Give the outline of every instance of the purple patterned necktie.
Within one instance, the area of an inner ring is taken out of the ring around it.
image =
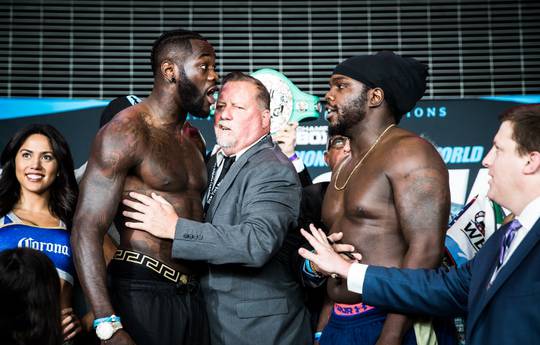
[[[499,258],[497,265],[497,270],[499,270],[503,263],[508,251],[510,245],[516,235],[516,231],[522,227],[521,223],[516,218],[509,223],[507,227],[506,232],[500,245]]]

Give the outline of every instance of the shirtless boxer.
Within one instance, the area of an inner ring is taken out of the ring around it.
[[[333,175],[324,200],[322,218],[332,233],[343,232],[342,242],[352,244],[363,256],[362,262],[384,266],[432,268],[438,265],[443,251],[443,241],[449,213],[450,197],[446,167],[433,145],[416,135],[397,126],[403,114],[411,110],[424,93],[426,85],[427,67],[414,59],[402,57],[386,51],[374,55],[353,57],[336,66],[330,79],[330,89],[326,95],[329,125],[350,138],[351,155],[342,162]],[[347,281],[330,278],[327,285],[328,296],[334,303],[332,313],[320,339],[320,344],[417,344],[411,319],[403,315],[389,314],[360,302],[359,295],[347,291]]]
[[[201,195],[207,184],[206,168],[198,137],[194,138],[189,130],[182,130],[187,114],[207,116],[216,90],[215,52],[211,44],[198,34],[183,29],[165,33],[154,43],[152,51],[153,90],[146,100],[120,112],[98,132],[93,145],[87,169],[82,181],[79,201],[74,221],[72,240],[75,262],[84,291],[89,300],[96,318],[94,324],[98,337],[109,344],[208,344],[208,332],[206,315],[196,276],[200,270],[194,262],[170,259],[172,241],[159,239],[145,232],[127,228],[122,215],[123,208],[118,206],[131,190],[146,194],[157,192],[171,202],[180,216],[199,221],[203,218]],[[106,272],[103,258],[102,243],[104,235],[113,219],[120,234],[120,246]]]

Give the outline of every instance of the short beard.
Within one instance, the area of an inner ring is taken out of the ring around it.
[[[183,67],[180,74],[179,87],[179,93],[180,99],[182,103],[182,107],[190,114],[197,117],[207,117],[209,114],[209,110],[204,110],[204,103],[206,95],[205,93],[200,93],[198,89],[193,82],[189,80]]]
[[[232,139],[228,141],[225,141],[220,138],[217,138],[217,145],[222,148],[230,148],[235,146],[236,142],[236,140]]]
[[[349,137],[352,137],[354,133],[351,133],[353,127],[364,119],[366,115],[365,106],[367,99],[367,93],[368,89],[364,87],[361,92],[358,98],[355,99],[340,107],[338,117],[338,121],[334,124],[329,125],[329,132],[333,133],[333,135],[341,135]]]
[[[216,143],[222,148],[228,148],[232,147],[237,144],[236,143],[237,139],[233,137],[228,135],[227,134],[222,132],[220,133],[221,130],[216,126],[214,130],[216,134]]]

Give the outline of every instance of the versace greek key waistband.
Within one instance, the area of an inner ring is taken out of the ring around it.
[[[127,250],[117,249],[114,256],[113,256],[112,260],[123,261],[127,262],[141,265],[157,273],[168,280],[175,283],[183,284],[187,284],[192,278],[192,276],[182,273],[178,271],[158,260],[144,254],[138,252]]]

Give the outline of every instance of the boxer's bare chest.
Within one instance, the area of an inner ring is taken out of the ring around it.
[[[140,157],[139,164],[128,171],[124,185],[123,196],[129,199],[128,192],[135,191],[149,196],[153,192],[157,193],[171,203],[180,217],[201,221],[203,216],[201,197],[206,186],[207,176],[204,157],[193,140],[183,135],[180,131],[168,132],[153,129],[149,131],[148,137],[138,149],[138,153]],[[195,266],[179,260],[171,259],[172,241],[158,239],[147,233],[125,227],[122,212],[126,206],[120,205],[115,219],[115,223],[120,231],[121,247],[149,255],[183,272],[189,273],[196,270]]]
[[[343,241],[354,245],[360,248],[365,246],[370,247],[372,242],[379,241],[379,238],[386,235],[390,232],[396,232],[395,226],[388,226],[395,223],[397,217],[392,193],[391,182],[383,171],[384,165],[374,162],[370,162],[360,171],[356,171],[350,178],[347,184],[343,182],[347,180],[350,169],[343,169],[343,174],[335,175],[325,195],[322,213],[323,222],[327,225],[331,233],[338,232],[343,232],[344,236]]]
[[[206,186],[206,169],[203,155],[192,140],[182,134],[180,130],[172,132],[151,128],[148,132],[148,138],[142,148],[140,164],[128,173],[125,189],[133,190],[135,184],[139,185],[137,189],[143,188],[172,194],[195,193],[201,194]]]
[[[399,227],[398,215],[395,207],[391,182],[385,174],[384,165],[376,162],[369,163],[350,177],[348,184],[343,185],[351,169],[343,169],[344,174],[340,176],[334,176],[325,196],[322,213],[323,221],[328,227],[331,233],[339,232],[343,233],[342,243],[352,244],[358,252],[362,254],[364,263],[376,263],[381,264],[398,263],[401,258],[400,254],[403,240]],[[346,283],[332,279],[328,282],[328,292],[331,299],[341,303],[356,303],[360,300],[355,294],[347,292]]]

